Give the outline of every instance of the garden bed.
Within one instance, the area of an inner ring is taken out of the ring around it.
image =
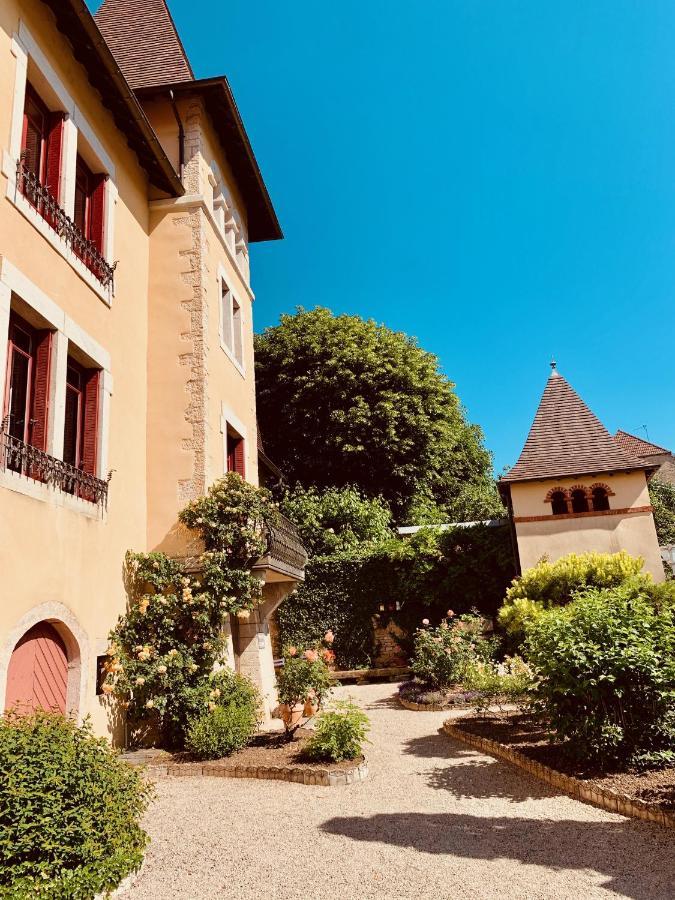
[[[456,685],[444,691],[438,690],[432,690],[417,681],[408,681],[401,685],[397,696],[399,701],[404,708],[416,711],[447,711],[453,709],[474,709],[480,696],[480,692],[468,690],[461,685]]]
[[[366,779],[368,770],[364,757],[338,762],[317,761],[308,759],[303,755],[303,747],[313,732],[307,729],[298,729],[294,741],[287,741],[281,732],[260,734],[246,747],[225,758],[203,762],[196,762],[185,753],[171,754],[164,751],[141,751],[125,755],[131,764],[147,766],[148,774],[155,776],[205,776],[255,778],[330,786],[352,783]]]
[[[492,753],[501,748],[506,752],[497,754],[517,764],[530,762],[533,766],[521,765],[533,773],[577,796],[607,808],[675,826],[675,766],[641,772],[604,771],[575,764],[563,753],[561,742],[551,742],[545,724],[530,715],[508,713],[498,717],[470,716],[448,722],[444,727],[447,733],[460,737],[464,736],[484,742],[482,747]],[[662,816],[642,815],[640,811],[654,811]],[[624,808],[617,804],[617,800],[623,801]]]

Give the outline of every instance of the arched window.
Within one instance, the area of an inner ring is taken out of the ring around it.
[[[567,503],[564,491],[558,490],[551,493],[550,500],[552,507],[552,511],[553,515],[561,515],[567,513]]]
[[[608,493],[606,487],[599,486],[592,489],[592,505],[594,511],[600,511],[609,510],[610,507]]]
[[[571,492],[572,504],[572,511],[575,513],[581,513],[588,512],[589,508],[585,490],[581,488],[577,488]]]

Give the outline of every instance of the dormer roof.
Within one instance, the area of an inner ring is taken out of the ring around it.
[[[607,472],[646,469],[651,467],[630,455],[609,432],[559,372],[552,369],[524,447],[516,464],[499,481],[504,484],[520,481],[539,480]]]
[[[129,84],[134,90],[163,84],[194,80],[194,74],[167,4],[164,0],[105,0],[94,18],[109,47]]]

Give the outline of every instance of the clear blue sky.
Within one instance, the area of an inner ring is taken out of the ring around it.
[[[437,354],[473,420],[482,426],[497,468],[516,462],[554,355],[563,373],[610,429],[637,430],[646,423],[651,440],[675,448],[675,333],[675,4],[658,0],[522,0],[343,0],[339,3],[266,0],[171,0],[171,7],[197,76],[228,75],[286,236],[283,242],[255,246],[252,255],[256,330],[277,322],[281,312],[319,304],[372,318],[417,336],[421,345]]]

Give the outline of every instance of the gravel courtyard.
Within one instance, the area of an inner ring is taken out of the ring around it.
[[[396,684],[340,688],[339,695],[350,695],[371,715],[373,744],[367,750],[371,776],[364,783],[338,788],[311,787],[282,782],[211,778],[161,779],[146,822],[152,841],[143,875],[125,896],[132,900],[224,898],[341,898],[571,898],[624,897],[656,900],[675,896],[675,833],[593,808],[557,793],[507,766],[453,742],[436,731],[448,714],[403,711],[395,701]]]

